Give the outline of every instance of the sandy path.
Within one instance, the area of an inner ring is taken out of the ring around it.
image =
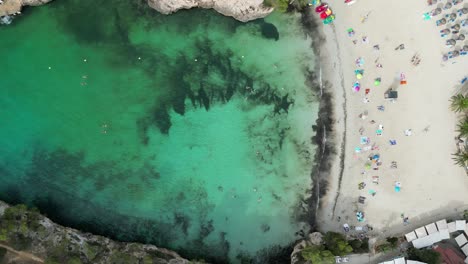
[[[31,260],[38,263],[44,263],[44,260],[34,255],[27,252],[22,251],[18,251],[4,244],[1,244],[0,242],[0,247],[2,247],[4,248],[10,252],[16,255],[15,261],[22,261],[20,260],[27,261],[31,261]]]
[[[443,28],[435,26],[435,22],[441,15],[429,21],[422,20],[422,14],[435,8],[427,6],[426,1],[405,1],[401,0],[387,1],[358,0],[354,5],[348,6],[341,1],[330,3],[337,16],[334,26],[323,26],[327,41],[323,57],[331,58],[326,76],[334,84],[333,89],[338,99],[336,109],[338,113],[336,131],[345,131],[344,160],[340,189],[338,182],[341,174],[340,161],[336,160],[330,176],[331,182],[328,195],[322,199],[322,208],[318,220],[319,230],[340,230],[344,221],[354,225],[370,224],[378,231],[394,229],[402,226],[401,214],[408,216],[412,227],[413,219],[428,218],[427,212],[443,210],[448,214],[468,204],[468,178],[463,169],[453,164],[452,155],[456,150],[455,141],[456,115],[449,110],[449,99],[456,91],[456,85],[468,72],[468,56],[460,57],[447,62],[441,62],[442,53],[448,51],[438,31]],[[372,142],[379,146],[379,151],[360,153],[353,152],[356,147],[361,147],[359,130],[361,126]],[[364,58],[364,78],[360,81],[362,89],[357,93],[352,91],[352,85],[356,80],[354,73],[358,56]],[[370,153],[379,154],[383,162],[378,171],[363,169]],[[388,87],[394,87],[400,94],[395,104],[384,100],[383,94]],[[358,224],[355,215],[357,209],[366,213],[366,221]],[[418,66],[412,66],[411,59],[417,52],[422,60]],[[406,75],[408,85],[398,85],[401,72]],[[402,192],[396,193],[393,187],[396,181],[402,182]],[[363,103],[365,88],[370,88],[369,103]],[[383,136],[375,136],[379,123],[384,126]],[[356,203],[360,195],[367,197],[365,205]],[[382,80],[379,87],[374,86],[372,81],[379,76]],[[362,120],[358,115],[368,110],[368,119]],[[390,161],[397,161],[398,169],[390,169]],[[379,176],[379,185],[372,184],[372,176]],[[349,38],[347,28],[353,28],[356,34]],[[405,129],[412,129],[412,136],[404,136]],[[366,188],[358,190],[359,182],[366,182]],[[405,44],[405,50],[394,50],[400,44]],[[346,115],[339,111],[345,101]],[[398,145],[392,146],[388,143],[390,139],[396,140]],[[385,112],[376,110],[379,105],[385,105]],[[367,13],[369,17],[363,24],[361,20]],[[344,90],[346,101],[339,99]],[[373,197],[369,193],[370,189],[378,193]],[[367,44],[361,40],[363,36],[367,36]],[[338,137],[337,149],[342,143]],[[373,45],[379,45],[379,50],[374,49]],[[384,68],[375,67],[379,62]],[[370,124],[369,120],[375,120],[376,124]],[[459,9],[460,5],[451,9]]]

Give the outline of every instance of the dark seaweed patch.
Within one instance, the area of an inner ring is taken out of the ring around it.
[[[261,32],[264,38],[278,40],[279,40],[279,33],[275,25],[270,23],[265,22],[261,24]]]

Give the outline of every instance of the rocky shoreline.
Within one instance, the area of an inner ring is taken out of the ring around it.
[[[148,5],[152,8],[163,14],[170,14],[182,9],[189,9],[197,7],[200,8],[213,9],[226,16],[232,17],[240,21],[245,22],[265,17],[273,11],[273,8],[264,6],[263,4],[263,0],[148,0]],[[36,6],[45,4],[53,0],[4,0],[0,5],[0,17],[9,16],[20,13],[23,6]]]
[[[30,256],[37,263],[115,263],[136,263],[149,264],[153,263],[164,264],[195,264],[200,262],[184,259],[175,252],[152,245],[118,242],[104,237],[82,232],[72,228],[64,227],[53,222],[48,218],[40,214],[37,210],[29,209],[24,205],[10,206],[0,200],[0,248],[7,249],[7,253],[0,256],[0,261],[17,258],[22,255]]]

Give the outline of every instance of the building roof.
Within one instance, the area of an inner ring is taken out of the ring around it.
[[[468,256],[468,244],[466,244],[466,245],[461,248],[461,249],[465,255],[466,256]]]
[[[448,227],[446,219],[443,219],[438,221],[437,220],[436,224],[439,231],[448,229]]]
[[[408,242],[410,242],[418,238],[417,237],[417,236],[415,232],[413,231],[411,232],[406,234],[405,237]]]
[[[405,258],[403,257],[399,257],[401,258],[394,259],[394,264],[406,264]]]
[[[437,232],[438,230],[435,224],[436,223],[432,223],[425,226],[425,227],[427,231],[428,234],[432,234]]]
[[[456,226],[457,227],[455,227],[457,231],[464,231],[466,226],[466,221],[464,220],[458,220],[455,222]]]
[[[459,247],[461,247],[467,243],[468,243],[468,241],[465,235],[463,233],[461,234],[455,238],[455,240],[457,243]]]
[[[423,227],[419,227],[421,228],[417,228],[415,231],[416,234],[418,238],[421,238],[427,236],[427,233],[425,228]]]
[[[450,235],[448,229],[444,229],[439,231],[441,239],[443,240],[446,239],[450,239]]]
[[[450,222],[449,224],[448,222],[448,227],[449,233],[452,233],[456,231],[456,226],[455,222]]]
[[[413,260],[407,260],[406,264],[426,264],[426,263]]]
[[[436,246],[434,250],[440,253],[442,259],[442,263],[449,264],[460,264],[464,262],[464,258],[465,258],[460,252],[453,247],[456,247],[451,245],[445,244],[440,245]]]
[[[428,247],[432,245],[433,243],[432,238],[431,236],[427,236],[420,238],[417,239],[412,241],[414,247],[418,249]]]

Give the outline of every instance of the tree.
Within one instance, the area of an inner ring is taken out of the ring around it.
[[[451,97],[451,109],[456,112],[462,112],[468,109],[468,97],[465,96],[461,94],[458,94]]]
[[[398,243],[398,238],[396,237],[390,237],[386,239],[389,244],[390,244],[393,249],[397,247]]]
[[[358,239],[350,240],[349,243],[355,253],[364,253],[369,252],[369,249],[368,238],[366,238],[362,240]]]
[[[420,250],[415,248],[410,248],[408,251],[408,259],[424,262],[428,264],[440,264],[441,262],[441,254],[431,249],[424,249]]]
[[[464,151],[460,151],[452,155],[455,157],[451,158],[454,160],[457,165],[465,167],[468,166],[468,152],[466,148]]]
[[[468,220],[468,210],[464,210],[463,217],[464,220]]]
[[[304,259],[309,261],[314,264],[334,264],[335,262],[335,258],[333,254],[328,250],[325,250],[323,246],[319,246],[313,245],[314,246],[309,246],[305,248],[301,251],[301,254]]]
[[[465,119],[459,122],[457,126],[458,127],[457,131],[459,132],[461,137],[467,137],[468,135],[468,118],[465,118]]]
[[[344,236],[342,234],[334,232],[327,232],[324,237],[324,240],[326,248],[332,252],[335,256],[339,256],[344,255],[351,253],[353,249],[348,243]]]

